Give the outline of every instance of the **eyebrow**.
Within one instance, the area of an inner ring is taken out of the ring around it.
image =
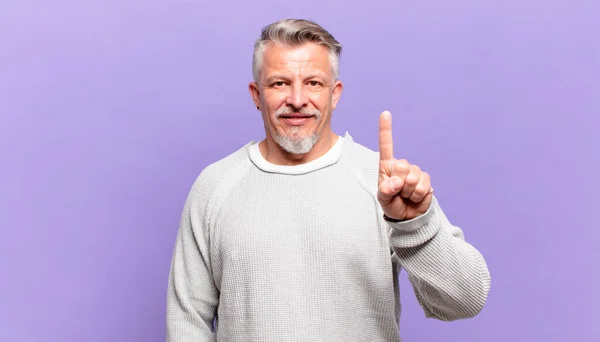
[[[271,83],[275,81],[276,80],[281,79],[286,80],[289,78],[287,77],[282,75],[276,74],[271,76],[270,76],[266,79],[266,83]]]
[[[266,80],[267,85],[268,84],[280,79],[283,80],[289,80],[289,77],[281,74],[270,75]],[[322,72],[318,72],[314,73],[308,74],[308,76],[304,77],[304,79],[323,78],[323,79],[328,78],[326,74]]]

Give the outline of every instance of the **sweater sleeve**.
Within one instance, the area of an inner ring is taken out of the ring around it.
[[[204,213],[206,206],[199,191],[193,187],[185,203],[176,239],[169,275],[167,298],[167,341],[172,342],[192,341],[197,342],[216,341],[212,327],[218,305],[219,294],[212,277],[209,243],[209,233],[205,226],[205,221]]]
[[[407,271],[409,280],[413,287],[417,299],[425,313],[426,317],[449,321],[473,317],[479,313],[485,305],[490,287],[491,279],[485,260],[479,251],[465,240],[461,229],[451,224],[440,207],[434,196],[431,206],[425,214],[410,220],[399,222],[386,222],[391,227],[390,234],[390,243],[396,257],[402,267]]]

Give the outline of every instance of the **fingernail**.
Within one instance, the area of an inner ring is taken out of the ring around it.
[[[401,187],[400,180],[395,178],[391,180],[391,185],[392,191],[397,191],[398,189],[399,191],[400,185]]]

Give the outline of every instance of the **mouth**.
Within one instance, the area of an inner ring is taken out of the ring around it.
[[[314,115],[295,113],[291,113],[293,114],[285,114],[280,116],[280,120],[281,119],[287,124],[291,126],[298,126],[303,125],[309,121]]]
[[[280,115],[280,118],[287,118],[285,119],[294,118],[306,118],[314,116],[314,115],[309,114],[295,113],[292,113],[288,114],[284,114]]]

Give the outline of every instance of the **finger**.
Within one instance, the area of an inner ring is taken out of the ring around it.
[[[420,180],[412,194],[411,193],[410,200],[413,202],[418,203],[424,200],[426,196],[430,195],[433,191],[433,188],[431,188],[430,176],[427,172],[422,172],[421,175]]]
[[[388,160],[393,159],[393,146],[391,114],[389,111],[385,111],[380,115],[379,134],[379,142],[380,160]]]
[[[390,176],[401,178],[403,181],[410,172],[411,170],[411,166],[409,162],[405,159],[401,159],[399,160],[393,159],[393,160],[389,162],[390,167],[389,172]]]
[[[384,182],[379,183],[378,192],[378,198],[382,205],[384,206],[392,200],[392,198],[396,196],[399,190],[398,189],[401,185],[402,182],[398,178],[394,177],[388,177]]]
[[[406,176],[410,170],[410,164],[405,160],[400,160],[392,159],[385,161],[380,161],[379,184],[384,183],[396,194],[401,190],[404,184],[404,180]]]
[[[385,183],[390,190],[395,195],[399,193],[403,188],[405,179],[410,171],[410,165],[407,160],[402,160],[390,159],[392,160],[384,161],[380,161],[380,170],[379,183]]]
[[[421,172],[420,168],[416,165],[410,165],[409,169],[409,173],[405,176],[404,186],[400,192],[400,196],[407,199],[411,198],[412,195],[416,187],[419,183],[421,179]]]

